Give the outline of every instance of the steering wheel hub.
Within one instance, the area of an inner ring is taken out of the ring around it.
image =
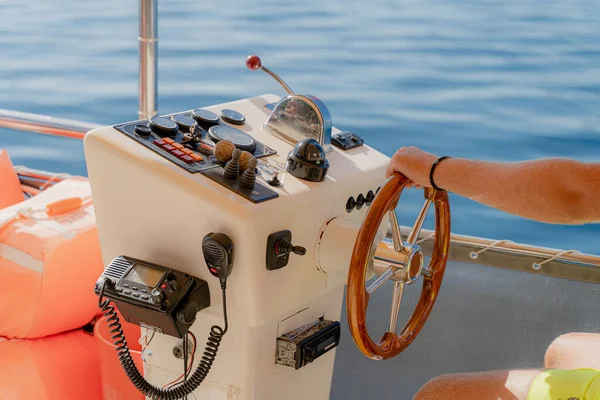
[[[394,259],[378,256],[373,256],[373,269],[375,276],[381,277],[390,267],[393,267],[393,273],[390,280],[403,282],[410,285],[417,281],[422,272],[424,261],[424,255],[420,245],[405,243],[401,251],[394,255]]]

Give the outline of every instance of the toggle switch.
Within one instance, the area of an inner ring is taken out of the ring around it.
[[[266,261],[268,270],[276,270],[285,267],[289,261],[289,254],[292,253],[302,256],[306,254],[306,248],[299,246],[294,246],[292,243],[292,236],[291,231],[287,230],[276,232],[269,235],[267,242]]]

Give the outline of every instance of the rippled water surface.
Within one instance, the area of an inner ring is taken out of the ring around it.
[[[357,131],[373,146],[390,156],[401,145],[415,145],[437,154],[496,160],[513,160],[559,156],[600,162],[600,2],[593,0],[528,0],[342,1],[191,1],[169,0],[160,3],[159,109],[165,113],[268,93],[283,93],[276,83],[264,74],[245,70],[244,59],[250,53],[260,54],[266,65],[278,72],[298,92],[316,94],[328,105],[336,127]],[[137,1],[72,1],[0,0],[0,107],[110,124],[137,118]],[[455,196],[452,200],[453,232],[502,238],[554,247],[575,248],[595,253],[600,231],[596,225],[568,227],[539,224],[508,215]],[[16,164],[78,174],[86,174],[82,145],[79,141],[0,130],[0,147],[7,148]],[[415,191],[405,199],[399,214],[403,224],[410,224],[417,214],[420,194]]]

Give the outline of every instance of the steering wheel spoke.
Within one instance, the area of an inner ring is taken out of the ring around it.
[[[432,202],[428,197],[425,202],[408,236],[407,243],[411,244],[415,244],[417,242],[419,234],[421,231],[422,227],[427,215]]]
[[[391,309],[390,321],[389,332],[396,332],[397,321],[401,303],[404,287],[404,282],[400,281],[396,281],[394,285],[392,306]]]
[[[393,266],[389,266],[366,290],[366,291],[369,295],[382,286],[389,280],[392,278],[395,273],[397,269],[397,268]]]
[[[396,213],[394,208],[388,212],[389,219],[389,223],[392,231],[392,235],[394,247],[394,251],[398,252],[403,251],[404,245],[402,238],[402,234],[400,230],[400,226],[398,222]]]
[[[431,271],[425,268],[424,267],[421,271],[421,275],[422,275],[424,279],[431,279],[432,277],[433,276]]]

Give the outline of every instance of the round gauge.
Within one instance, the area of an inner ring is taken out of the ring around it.
[[[193,119],[189,117],[182,114],[178,114],[180,115],[175,115],[170,118],[178,125],[181,130],[185,132],[189,132],[191,127],[197,125],[197,122]]]
[[[251,152],[255,150],[256,146],[256,142],[251,136],[244,132],[238,129],[225,125],[212,126],[208,131],[209,138],[216,142],[223,140],[228,140],[235,144],[237,148]]]
[[[244,115],[234,110],[228,109],[223,109],[221,112],[221,118],[226,122],[236,125],[242,125],[244,124],[246,119]]]
[[[169,119],[162,117],[154,117],[150,119],[150,127],[154,133],[162,137],[171,136],[175,135],[178,131],[178,127],[176,123]]]
[[[211,126],[218,125],[220,121],[218,115],[208,110],[198,108],[192,111],[192,116],[200,125],[206,129],[210,128]]]

